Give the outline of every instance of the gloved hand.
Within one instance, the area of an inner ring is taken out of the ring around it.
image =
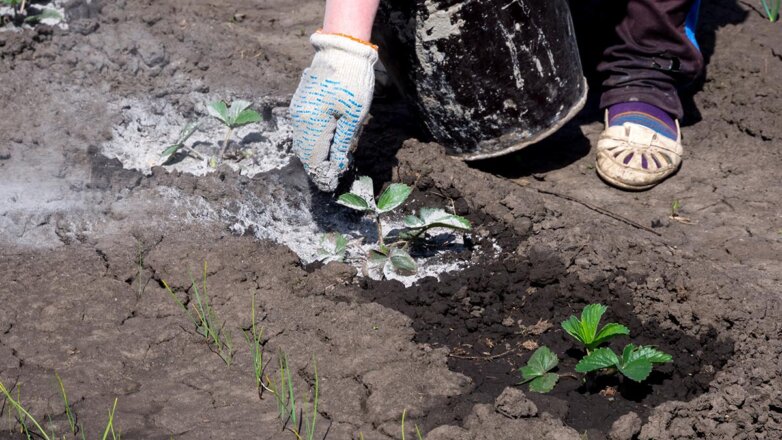
[[[290,107],[290,113],[293,123],[293,151],[300,159],[313,182],[323,191],[334,192],[341,176],[349,167],[349,153],[356,144],[370,107],[374,90],[374,66],[378,58],[377,48],[371,44],[343,35],[315,33],[310,40],[317,51],[311,66],[305,70]]]

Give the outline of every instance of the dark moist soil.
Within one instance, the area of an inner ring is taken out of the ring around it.
[[[644,282],[646,274],[630,275],[621,270],[609,275],[598,276],[589,284],[582,283],[576,273],[571,275],[555,253],[534,252],[524,256],[503,252],[499,262],[489,259],[456,274],[444,274],[439,279],[429,278],[405,290],[395,282],[361,281],[368,299],[399,311],[410,317],[416,333],[415,341],[437,347],[447,347],[450,352],[448,364],[451,369],[469,376],[476,383],[471,393],[451,400],[426,423],[432,426],[462,422],[475,403],[492,403],[506,387],[517,385],[520,380],[518,368],[526,363],[531,353],[522,343],[549,346],[560,358],[559,373],[581,376],[574,372],[575,364],[584,354],[559,325],[567,317],[579,313],[586,304],[600,303],[610,307],[601,323],[620,322],[630,327],[632,339],[622,337],[608,346],[619,352],[629,341],[639,345],[652,345],[674,356],[674,363],[656,367],[648,380],[640,384],[614,376],[606,376],[587,381],[563,376],[554,390],[546,395],[527,393],[540,410],[555,415],[580,432],[590,431],[590,438],[605,438],[616,418],[633,411],[645,419],[652,407],[671,400],[688,401],[708,391],[710,382],[733,354],[733,342],[717,336],[717,331],[710,327],[697,337],[679,331],[663,330],[656,321],[641,322],[634,314],[632,291],[627,284]],[[490,240],[504,249],[515,250],[524,239],[509,228],[483,214],[470,215],[466,210],[459,212],[490,232]],[[457,207],[471,204],[452,192],[448,196]],[[432,205],[423,194],[414,193],[415,204]],[[470,259],[469,250],[462,255],[453,255],[454,259]]]

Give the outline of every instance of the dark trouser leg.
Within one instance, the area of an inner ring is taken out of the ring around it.
[[[684,114],[677,90],[695,80],[703,71],[703,59],[691,33],[697,13],[698,0],[627,0],[626,5],[626,15],[616,28],[617,40],[605,50],[602,61],[597,69],[605,75],[601,104],[603,108],[623,102],[640,101],[655,105],[679,120]],[[623,8],[625,2],[612,3]]]

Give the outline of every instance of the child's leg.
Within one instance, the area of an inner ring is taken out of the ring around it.
[[[678,96],[677,89],[693,81],[701,74],[703,67],[703,58],[695,41],[693,32],[700,0],[628,0],[626,17],[617,27],[617,42],[606,49],[603,60],[597,69],[607,75],[600,107],[607,108],[615,104],[638,101],[650,104],[662,110],[674,118],[679,119],[683,116],[682,106]]]
[[[597,172],[609,183],[625,189],[649,189],[675,172],[681,164],[682,146],[677,120],[683,116],[682,105],[678,95],[678,89],[696,79],[703,70],[703,59],[693,34],[700,0],[627,0],[625,17],[616,28],[617,41],[606,49],[598,70],[606,74],[600,106],[607,109],[606,128],[598,143],[597,154]]]

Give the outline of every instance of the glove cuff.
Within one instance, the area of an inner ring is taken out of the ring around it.
[[[378,58],[378,50],[377,46],[365,41],[343,34],[330,34],[319,31],[310,36],[310,41],[317,52],[326,51],[335,51],[343,53],[366,60],[374,65]]]

